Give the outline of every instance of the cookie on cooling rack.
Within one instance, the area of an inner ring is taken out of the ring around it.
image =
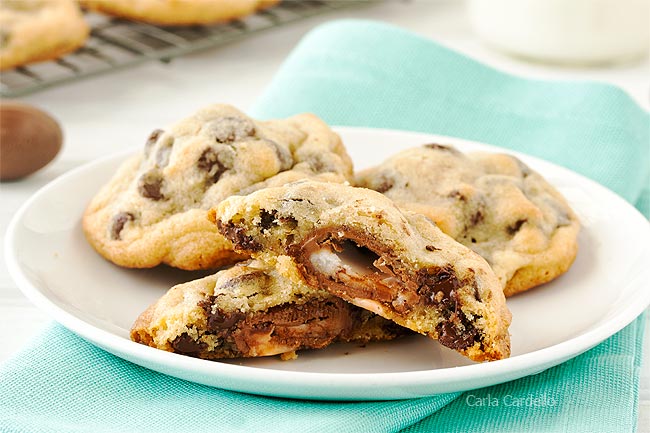
[[[79,0],[83,7],[87,9],[122,18],[167,26],[200,25],[220,23],[244,17],[257,11],[277,4],[281,0],[146,0]]]
[[[0,71],[30,63],[58,58],[82,46],[88,37],[89,28],[83,19],[80,9],[74,0],[0,0]]]

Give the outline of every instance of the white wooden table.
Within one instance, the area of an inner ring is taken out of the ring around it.
[[[499,69],[529,77],[553,79],[592,79],[613,83],[623,88],[644,108],[649,109],[650,61],[604,69],[571,69],[524,63],[483,47],[472,33],[461,1],[455,0],[422,0],[418,1],[383,3],[332,13],[271,30],[240,42],[177,59],[170,64],[152,62],[141,66],[43,91],[20,99],[44,109],[54,115],[63,126],[65,138],[64,149],[54,162],[33,176],[18,182],[0,184],[0,240],[4,241],[5,229],[15,211],[36,190],[62,173],[87,161],[140,144],[154,128],[170,123],[189,114],[199,107],[217,102],[228,102],[245,110],[256,100],[291,49],[308,30],[327,20],[349,17],[383,20],[415,31]],[[0,347],[0,362],[14,354],[51,319],[32,306],[21,294],[9,276],[2,257],[0,261],[0,333],[3,343]],[[646,324],[645,354],[642,372],[639,418],[639,432],[650,432],[650,325]]]

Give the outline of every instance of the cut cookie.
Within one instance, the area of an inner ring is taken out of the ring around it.
[[[119,17],[156,24],[168,26],[213,24],[225,22],[244,17],[257,11],[277,4],[281,0],[148,0],[80,0],[81,4],[87,9]]]
[[[297,350],[322,348],[334,342],[364,342],[392,339],[407,332],[404,328],[331,295],[326,291],[311,288],[305,285],[289,257],[281,257],[273,263],[257,261],[244,262],[205,278],[175,286],[140,316],[132,327],[131,337],[134,341],[164,350],[206,359],[214,359],[282,355],[284,359],[294,358]]]
[[[375,191],[339,184],[309,181],[301,181],[289,185],[261,190],[247,196],[230,197],[210,212],[210,217],[237,249],[261,258],[285,255],[291,257],[309,286],[328,290],[332,294],[393,321],[400,325],[430,337],[476,361],[494,360],[508,357],[510,352],[509,326],[511,318],[499,281],[484,259],[443,233],[424,216],[398,209],[390,199]]]
[[[83,216],[83,226],[87,239],[102,256],[121,266],[136,268],[148,268],[162,263],[187,270],[211,268],[240,261],[244,256],[233,252],[231,245],[206,218],[208,209],[233,194],[245,194],[264,187],[283,184],[308,177],[342,183],[352,176],[352,164],[337,134],[315,116],[308,114],[298,115],[284,120],[256,121],[228,105],[216,105],[204,109],[165,130],[155,130],[146,142],[144,151],[125,162],[91,202]]]
[[[88,37],[89,27],[85,22],[78,6],[74,0],[1,0],[0,5],[0,71],[30,63],[58,58],[82,46]]]
[[[450,146],[432,144],[399,152],[378,166],[358,173],[356,185],[379,191],[391,199],[401,208],[424,214],[435,222],[441,230],[485,258],[494,270],[504,288],[507,297],[552,280],[567,271],[575,259],[578,247],[577,238],[581,226],[577,217],[560,193],[540,175],[513,156],[497,153],[463,153]]]

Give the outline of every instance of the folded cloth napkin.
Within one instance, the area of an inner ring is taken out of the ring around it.
[[[108,354],[57,325],[48,328],[24,350],[0,367],[0,432],[80,432],[257,431],[352,432],[509,431],[578,432],[607,431],[632,431],[636,425],[643,318],[639,318],[619,333],[579,357],[537,375],[485,389],[406,401],[378,402],[328,402],[300,401],[248,395],[201,386],[150,371]],[[324,25],[310,33],[290,56],[254,110],[255,116],[279,117],[312,110],[332,124],[409,129],[473,139],[521,151],[555,161],[605,184],[632,203],[649,203],[641,198],[650,178],[648,159],[649,116],[618,89],[603,84],[532,81],[503,74],[405,31],[378,23],[359,21],[342,21]]]

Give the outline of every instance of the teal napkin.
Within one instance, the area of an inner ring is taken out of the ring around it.
[[[205,432],[209,431],[282,432],[425,432],[541,431],[548,432],[634,431],[636,425],[643,318],[639,318],[622,331],[581,356],[535,376],[484,389],[406,401],[353,403],[300,401],[247,395],[193,384],[138,367],[98,349],[58,325],[51,326],[20,353],[0,367],[0,432]],[[552,160],[599,181],[642,209],[648,209],[650,117],[618,89],[600,84],[531,81],[503,74],[405,31],[377,23],[358,21],[341,21],[322,26],[310,33],[293,52],[253,111],[259,117],[279,117],[312,110],[332,124],[399,128],[450,135],[492,143]]]

